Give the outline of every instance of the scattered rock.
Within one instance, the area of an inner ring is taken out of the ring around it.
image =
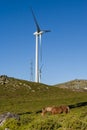
[[[29,86],[28,87],[31,91],[31,87]]]
[[[5,130],[11,130],[9,128],[5,128]]]
[[[35,90],[32,90],[32,92],[35,92]]]

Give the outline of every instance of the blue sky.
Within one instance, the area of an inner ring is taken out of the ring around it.
[[[42,30],[43,29],[49,29],[52,31],[49,33],[47,33],[42,36],[42,56],[43,56],[41,65],[42,64],[43,65],[42,70],[42,77],[41,82],[47,84],[55,84],[68,81],[70,80],[79,79],[87,79],[87,1],[85,0],[5,0],[1,0],[0,3],[0,75],[4,74],[13,77],[21,79],[30,80],[31,67],[30,66],[31,60],[33,63],[33,81],[34,79],[34,75],[35,53],[35,36],[33,36],[33,34],[36,30],[36,29],[33,18],[30,9],[31,5],[32,6],[38,22]]]

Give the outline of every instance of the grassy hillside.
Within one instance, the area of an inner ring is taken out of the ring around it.
[[[36,111],[42,108],[43,106],[52,105],[69,104],[75,104],[81,102],[86,102],[87,100],[86,98],[87,94],[86,92],[82,93],[83,92],[73,92],[70,90],[63,89],[52,86],[50,86],[43,84],[35,83],[26,81],[13,78],[6,77],[8,78],[5,79],[9,82],[2,84],[0,84],[0,113],[4,111],[22,112],[32,111]]]
[[[8,121],[6,125],[5,123],[5,127],[9,126],[10,125],[11,129],[14,130],[18,129],[19,130],[28,130],[28,128],[30,128],[29,130],[37,130],[35,129],[42,130],[48,130],[47,126],[51,127],[51,126],[53,127],[48,129],[51,130],[80,130],[87,130],[87,92],[85,91],[72,91],[72,89],[66,89],[59,87],[46,85],[44,84],[36,83],[18,79],[7,77],[3,78],[0,79],[0,113],[11,112],[19,114],[21,117],[21,121],[17,123],[16,121],[12,120]],[[37,114],[43,107],[47,106],[51,106],[55,105],[57,106],[62,104],[69,105],[70,107],[70,113],[66,115],[64,114],[53,116],[52,116],[48,114],[44,117],[42,117],[40,113],[38,114]],[[42,124],[46,127],[44,128],[40,128],[42,127],[41,125]],[[12,128],[15,124],[16,125],[16,129]],[[75,123],[75,125],[73,129],[72,124]],[[76,125],[75,121],[77,121],[78,125]],[[78,127],[79,125],[81,127],[77,129],[77,127]],[[20,127],[17,125],[20,124]],[[84,129],[82,129],[83,127],[84,125]],[[58,124],[57,125],[57,126],[54,125]]]

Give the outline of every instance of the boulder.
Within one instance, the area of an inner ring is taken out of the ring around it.
[[[0,116],[0,126],[4,125],[2,124],[7,120],[5,119],[12,118],[13,118],[17,120],[20,120],[20,116],[16,114],[8,112],[6,113],[5,113],[1,115]]]

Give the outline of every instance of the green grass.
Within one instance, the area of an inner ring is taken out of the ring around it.
[[[20,114],[20,121],[16,121],[13,119],[9,119],[0,130],[4,130],[4,128],[9,127],[10,129],[11,130],[87,130],[87,92],[81,92],[73,91],[69,89],[66,89],[53,86],[47,86],[49,85],[35,83],[22,80],[18,80],[13,78],[9,78],[9,83],[1,85],[0,83],[0,114],[7,112],[12,112],[18,114]],[[61,114],[53,116],[48,114],[44,117],[41,116],[41,113],[37,114],[43,107],[47,106],[51,106],[56,105],[56,106],[60,105],[63,104],[68,105],[72,107],[72,109],[70,109],[70,113],[66,114]]]
[[[27,88],[21,87],[20,88],[15,90],[16,91],[12,91],[10,88],[6,88],[5,90],[5,92],[1,86],[0,88],[0,92],[3,92],[0,95],[0,104],[1,104],[0,108],[0,112],[9,111],[17,112],[32,111],[36,111],[40,109],[45,106],[52,105],[69,104],[67,105],[75,104],[81,102],[85,102],[87,101],[86,99],[87,93],[85,92],[73,92],[69,90],[66,90],[54,87],[47,87],[50,89],[46,89],[45,84],[41,89],[39,85],[40,90],[36,89],[38,88],[38,86],[32,87],[32,90],[28,90]]]

